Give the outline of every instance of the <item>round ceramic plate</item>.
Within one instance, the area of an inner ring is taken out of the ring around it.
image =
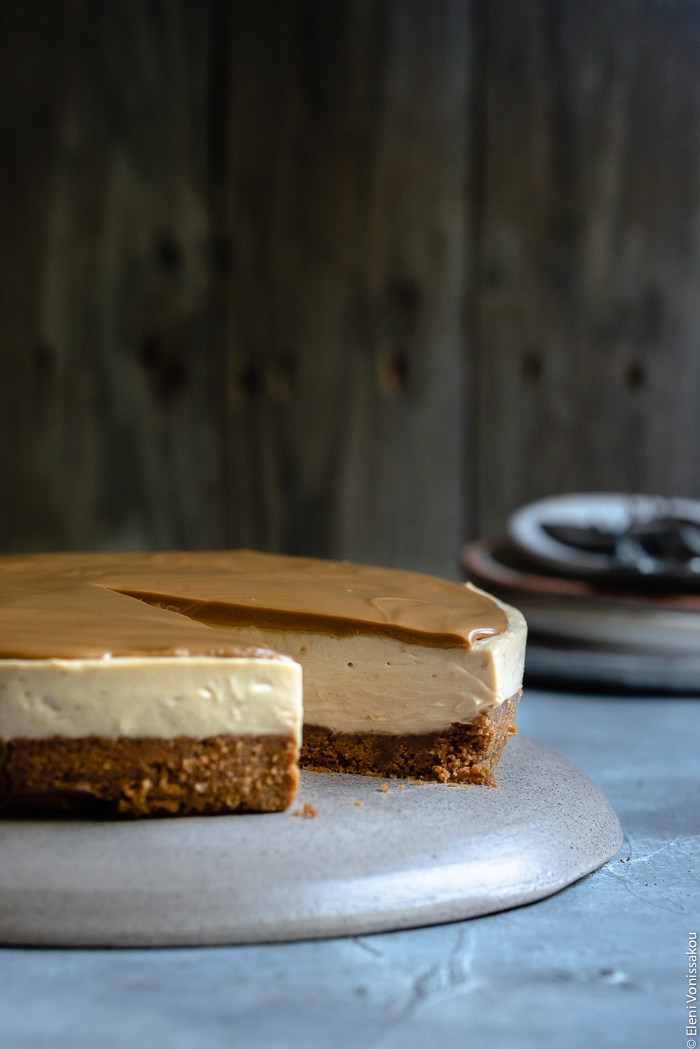
[[[700,657],[691,655],[671,656],[660,654],[618,652],[602,649],[588,649],[564,644],[548,645],[545,640],[539,638],[527,645],[526,660],[526,679],[534,683],[538,680],[602,688],[651,691],[676,696],[680,693],[695,695],[700,694]]]
[[[463,567],[469,578],[479,586],[517,605],[530,598],[544,600],[554,599],[569,603],[573,607],[583,607],[592,603],[607,605],[612,608],[636,608],[700,612],[700,594],[681,591],[676,592],[646,591],[639,588],[607,587],[585,579],[573,579],[534,571],[530,565],[514,564],[513,550],[504,548],[502,543],[485,540],[477,540],[467,544],[463,551],[462,560]]]
[[[566,574],[594,577],[625,573],[625,566],[612,554],[585,549],[564,541],[549,532],[549,528],[569,529],[621,538],[631,529],[663,520],[674,520],[694,526],[700,525],[700,501],[696,500],[607,493],[592,493],[549,497],[522,507],[509,518],[507,528],[510,539],[524,552],[549,569]],[[664,563],[646,554],[640,546],[637,554],[634,571],[626,571],[630,579],[656,577],[683,580],[694,585],[700,582],[700,557],[688,555],[689,560],[685,564]]]
[[[298,803],[285,813],[115,822],[0,819],[0,942],[8,944],[82,946],[157,946],[263,942],[377,932],[462,919],[545,898],[603,864],[617,852],[623,840],[619,822],[602,794],[576,766],[522,736],[509,742],[497,771],[499,788],[420,784],[346,775],[303,773]],[[314,818],[294,815],[304,802],[319,810]]]

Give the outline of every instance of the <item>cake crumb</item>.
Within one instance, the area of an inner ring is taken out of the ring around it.
[[[307,818],[315,818],[318,814],[318,808],[309,803],[304,803],[294,811],[294,815]]]
[[[381,789],[384,793],[389,792],[389,786],[387,783],[383,783]]]
[[[358,800],[350,802],[353,806],[363,807],[363,802]]]
[[[318,792],[313,792],[313,797],[317,797],[318,796]]]
[[[398,789],[400,790],[404,790],[405,788],[405,786],[403,785],[399,785]]]

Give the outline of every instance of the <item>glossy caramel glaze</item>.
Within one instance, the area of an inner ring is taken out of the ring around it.
[[[435,647],[470,647],[476,640],[504,633],[508,618],[492,599],[458,584],[423,574],[322,560],[243,551],[145,554],[52,554],[0,557],[0,658],[101,658],[149,655],[198,655],[231,656],[254,653],[241,648],[239,634],[227,636],[226,627],[253,625],[279,630],[313,630],[335,635],[372,634]]]

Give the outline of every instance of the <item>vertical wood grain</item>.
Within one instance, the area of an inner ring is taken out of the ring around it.
[[[5,550],[60,548],[151,548],[219,545],[222,541],[220,415],[208,333],[208,202],[207,197],[208,5],[176,0],[105,0],[99,3],[11,0],[1,6],[0,61],[10,94],[3,92],[2,235],[0,242],[0,286],[4,295],[0,317],[0,472],[3,494],[0,510],[0,543]]]
[[[475,532],[497,533],[511,510],[525,501],[558,491],[608,489],[700,496],[700,351],[700,12],[689,0],[434,0],[236,0],[6,0],[0,14],[0,549],[147,548],[241,545],[378,562],[453,574],[467,509]]]
[[[62,13],[55,4],[26,5],[18,1],[0,6],[0,230],[0,544],[3,550],[49,542],[60,528],[43,494],[45,482],[43,435],[55,363],[52,351],[44,343],[39,314],[39,304],[43,288],[43,260],[51,209],[49,189],[56,149],[61,106],[71,75],[71,11]]]
[[[231,543],[455,573],[462,523],[461,449],[462,433],[463,284],[465,268],[465,175],[468,30],[467,5],[463,0],[441,0],[433,4],[352,0],[330,5],[316,0],[247,0],[232,7],[226,192],[218,221],[227,238],[230,266],[224,297],[228,335],[229,538]]]
[[[615,490],[700,496],[700,294],[700,8],[684,0],[671,4],[647,0],[537,0],[526,5],[509,0],[491,0],[481,7],[485,24],[484,141],[482,180],[477,382],[472,399],[478,434],[477,529],[484,534],[499,532],[508,513],[523,502],[558,491]]]
[[[22,268],[0,316],[0,473],[6,498],[0,504],[0,545],[5,549],[237,545],[352,558],[455,573],[462,526],[463,322],[468,13],[466,0],[442,0],[434,5],[356,0],[330,5],[308,0],[194,4],[161,0],[107,0],[103,3],[10,0],[0,50],[23,56],[9,66],[9,89],[28,93],[21,117],[6,126],[6,157],[18,153],[33,177],[28,189],[8,186],[0,259],[3,274]]]

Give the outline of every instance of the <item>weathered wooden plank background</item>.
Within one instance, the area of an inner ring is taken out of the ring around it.
[[[473,400],[479,448],[475,518],[482,533],[498,531],[507,512],[526,500],[566,490],[613,490],[700,496],[700,5],[656,0],[532,0],[490,0],[485,7],[485,88],[478,332],[471,351],[478,357],[478,379]]]
[[[604,489],[700,495],[700,9],[688,0],[337,0],[72,0],[4,0],[0,19],[0,550],[245,546],[400,565],[455,575],[460,543],[468,534],[498,532],[511,509],[530,498],[567,490]]]

